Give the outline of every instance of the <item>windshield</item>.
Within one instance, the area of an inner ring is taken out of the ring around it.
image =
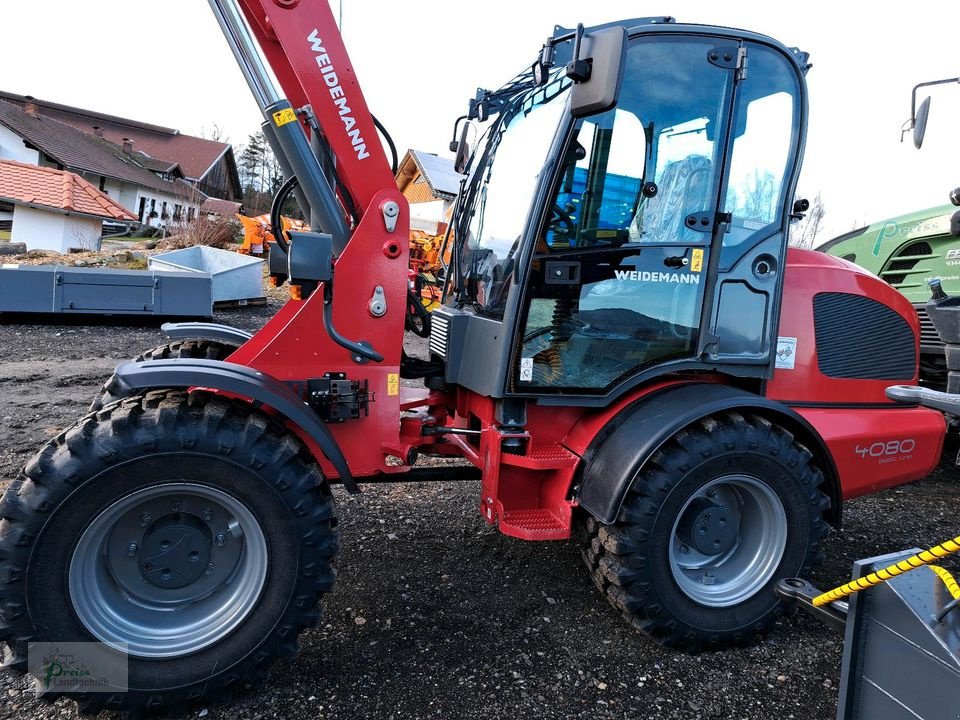
[[[564,116],[564,100],[569,80],[558,78],[544,86],[520,95],[506,107],[484,136],[482,148],[476,154],[459,219],[457,237],[462,238],[458,261],[462,288],[480,314],[502,320],[510,280],[516,267],[521,238],[540,175],[545,167],[558,125]]]

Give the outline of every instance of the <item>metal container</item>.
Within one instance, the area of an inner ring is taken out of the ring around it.
[[[246,300],[264,297],[263,280],[263,260],[234,252],[217,249],[205,246],[194,246],[149,257],[148,264],[150,269],[160,271],[193,272],[209,273],[212,278],[213,302]]]

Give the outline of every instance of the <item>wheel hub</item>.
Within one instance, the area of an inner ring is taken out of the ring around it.
[[[728,607],[738,604],[751,597],[767,584],[777,569],[787,544],[787,519],[783,503],[773,488],[759,478],[744,474],[732,474],[715,478],[696,491],[684,504],[674,522],[668,553],[672,575],[680,590],[691,600],[708,607]]]
[[[139,570],[144,580],[159,588],[174,589],[182,588],[196,581],[206,572],[210,560],[212,545],[211,533],[204,523],[194,516],[181,513],[174,513],[162,518],[154,523],[145,535],[138,557]]]
[[[705,497],[698,497],[693,500],[682,516],[677,531],[678,536],[684,544],[705,555],[714,556],[726,553],[736,545],[739,529],[736,514],[732,512],[729,506],[718,504]]]
[[[236,498],[219,489],[195,483],[170,482],[133,492],[98,513],[79,539],[70,564],[68,586],[76,616],[98,640],[138,657],[172,657],[191,653],[218,641],[232,631],[254,608],[267,577],[267,547],[264,532],[252,511]]]

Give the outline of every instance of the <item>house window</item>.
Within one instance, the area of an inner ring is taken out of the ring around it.
[[[195,214],[195,208],[193,207],[189,207],[188,210],[188,222],[192,222],[194,220]]]
[[[105,184],[106,186],[106,179],[103,175],[102,177],[101,175],[99,185],[99,190],[106,193]]]
[[[179,204],[175,204],[174,208],[173,219],[178,222],[181,220],[182,214],[182,206]]]

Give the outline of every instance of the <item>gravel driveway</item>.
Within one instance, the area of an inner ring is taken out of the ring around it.
[[[803,615],[782,622],[764,644],[726,652],[688,655],[662,649],[628,627],[594,590],[572,542],[526,543],[503,536],[483,523],[476,510],[477,482],[366,486],[362,496],[349,496],[337,487],[343,544],[337,590],[327,601],[324,622],[303,634],[298,658],[277,664],[265,689],[241,693],[229,708],[207,710],[206,718],[492,718],[510,716],[539,718],[823,718],[835,715],[842,637]],[[8,322],[0,327],[0,482],[4,486],[45,440],[80,415],[114,364],[164,340],[156,327],[93,326]],[[844,528],[826,540],[827,562],[812,579],[823,588],[846,579],[852,559],[935,542],[959,534],[952,514],[960,502],[952,462],[926,480],[847,504]],[[0,718],[74,718],[76,706],[63,699],[52,705],[35,702],[28,680],[0,673]],[[217,321],[256,329],[277,306],[218,313]]]

